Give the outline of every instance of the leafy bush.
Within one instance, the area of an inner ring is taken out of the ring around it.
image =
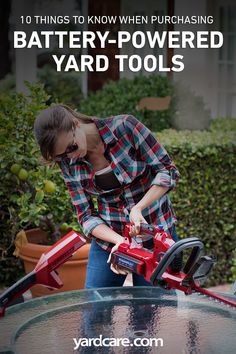
[[[15,90],[15,75],[14,75],[10,73],[3,78],[5,79],[0,80],[0,91],[1,93],[10,94]]]
[[[233,252],[233,257],[231,270],[232,274],[232,276],[230,280],[233,282],[235,282],[236,280],[236,247]]]
[[[78,73],[70,72],[63,72],[57,73],[50,65],[46,65],[42,68],[38,69],[37,74],[38,81],[44,85],[44,89],[48,96],[48,104],[54,102],[61,102],[68,105],[73,107],[77,107],[83,96],[81,88],[81,77]],[[0,81],[0,92],[9,93],[7,94],[14,93],[15,89],[15,75],[9,73],[4,79]]]
[[[236,207],[235,203],[236,181],[235,177],[236,157],[236,130],[223,131],[221,128],[217,131],[216,127],[222,126],[219,121],[214,121],[210,132],[198,132],[166,130],[158,134],[158,138],[173,158],[181,173],[181,178],[176,189],[171,195],[172,200],[178,219],[177,230],[180,238],[195,236],[200,237],[203,241],[205,245],[205,253],[215,255],[218,261],[211,274],[209,284],[213,285],[230,281],[231,273],[230,269],[233,264],[233,251],[236,247]],[[233,127],[235,121],[225,121],[227,126]]]
[[[16,233],[22,229],[28,229],[36,227],[42,224],[45,226],[48,225],[49,236],[60,237],[61,234],[60,229],[61,225],[66,223],[79,231],[80,228],[73,213],[69,194],[60,173],[58,168],[53,169],[40,163],[39,156],[39,150],[36,145],[33,133],[33,124],[35,117],[40,110],[46,108],[45,103],[48,99],[48,95],[44,91],[41,85],[29,86],[31,93],[31,97],[27,97],[21,94],[3,95],[0,98],[0,155],[1,179],[0,188],[1,208],[0,212],[2,223],[0,246],[0,266],[2,270],[0,274],[0,283],[10,284],[16,277],[17,271],[14,265],[19,268],[19,263],[12,257],[13,245]],[[53,214],[53,220],[50,219]]]
[[[38,69],[38,76],[39,82],[44,83],[44,88],[47,94],[50,95],[50,102],[60,102],[68,105],[74,108],[78,106],[79,102],[82,100],[83,96],[81,88],[81,77],[78,73],[72,72],[61,72],[59,73],[52,68],[48,65],[41,68],[43,69]]]
[[[162,111],[154,111],[146,110],[138,111],[136,107],[141,98],[146,97],[158,97],[173,96],[173,89],[171,81],[166,78],[168,77],[151,75],[147,77],[143,76],[136,76],[133,80],[123,79],[116,81],[111,81],[105,84],[103,88],[95,93],[91,93],[88,97],[80,102],[79,109],[82,112],[88,115],[104,117],[121,114],[131,114],[135,116],[147,125],[152,130],[160,131],[160,130],[171,127],[171,118],[173,115],[174,110],[173,105],[174,105],[173,100],[169,109]]]
[[[210,131],[215,131],[228,132],[230,131],[235,132],[236,130],[236,119],[228,118],[218,118],[211,121]]]

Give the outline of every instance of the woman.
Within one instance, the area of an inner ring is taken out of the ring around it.
[[[74,111],[67,106],[58,104],[42,111],[37,118],[34,125],[35,135],[44,159],[58,162],[67,185],[80,223],[86,236],[92,238],[86,277],[86,288],[114,286],[122,286],[128,273],[113,264],[109,265],[109,253],[117,249],[120,243],[124,242],[123,236],[125,223],[132,222],[132,235],[139,235],[140,223],[162,224],[165,230],[169,231],[172,237],[176,241],[175,226],[176,218],[167,192],[175,187],[180,174],[165,150],[147,128],[133,116],[127,115],[121,115],[103,119],[88,117]],[[133,285],[150,285],[143,277],[133,274]],[[98,210],[95,210],[92,201],[92,196],[97,196]]]

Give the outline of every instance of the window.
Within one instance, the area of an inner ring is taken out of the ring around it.
[[[231,117],[236,116],[236,19],[236,5],[228,4],[224,5],[223,4],[219,6],[219,30],[223,33],[224,37],[224,45],[220,48],[218,56],[218,88],[219,86],[218,95],[218,115],[221,116]]]

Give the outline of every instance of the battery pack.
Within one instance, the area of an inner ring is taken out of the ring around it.
[[[142,261],[119,252],[115,252],[112,254],[111,261],[111,262],[116,264],[121,267],[123,267],[132,271],[133,272],[140,274],[143,270],[144,266],[144,262]]]

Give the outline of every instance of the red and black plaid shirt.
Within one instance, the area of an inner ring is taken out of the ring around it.
[[[146,127],[134,117],[129,115],[119,115],[111,118],[101,119],[93,118],[102,140],[105,146],[105,155],[108,160],[116,176],[120,183],[120,187],[110,190],[103,190],[98,187],[95,182],[95,173],[90,163],[83,158],[73,159],[64,159],[60,164],[64,179],[67,185],[77,214],[78,220],[81,225],[86,236],[90,237],[93,229],[98,225],[104,223],[118,233],[122,235],[124,226],[129,220],[129,213],[131,209],[144,195],[149,190],[152,185],[157,185],[169,188],[169,190],[175,187],[179,177],[178,171],[165,150],[147,127]],[[167,192],[166,194],[152,204],[147,208],[143,210],[143,215],[147,222],[156,225],[162,224],[165,230],[170,230],[176,220],[176,218]],[[97,241],[103,249],[110,250],[113,245],[97,238]],[[95,211],[91,196],[96,196],[98,203],[98,210]]]

